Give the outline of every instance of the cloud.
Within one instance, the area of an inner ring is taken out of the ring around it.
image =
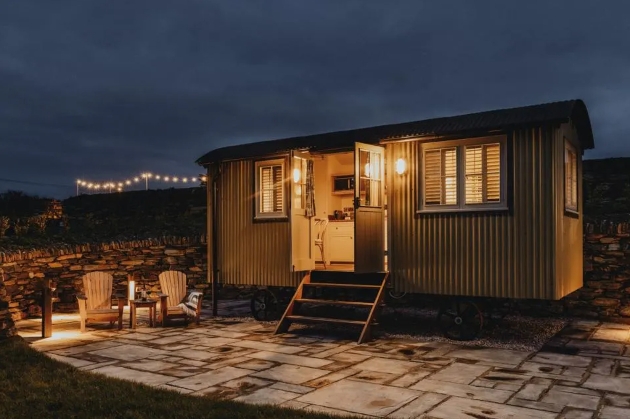
[[[587,101],[593,124],[597,149],[587,153],[587,157],[630,155],[629,133],[630,83],[626,72],[630,65],[630,24],[623,18],[630,10],[626,1],[608,1],[605,8],[591,1],[533,1],[525,3],[490,1],[392,2],[370,1],[211,1],[207,0],[108,2],[22,0],[1,5],[0,24],[0,177],[69,185],[69,191],[31,188],[40,193],[71,194],[75,177],[103,178],[126,177],[142,170],[196,173],[195,159],[212,148],[232,144],[435,117],[579,97]],[[0,181],[0,190],[13,186]]]

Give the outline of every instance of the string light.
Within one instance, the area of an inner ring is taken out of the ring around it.
[[[156,174],[149,172],[144,172],[136,176],[128,178],[124,180],[117,181],[97,182],[93,182],[83,179],[76,179],[77,196],[79,194],[81,189],[84,188],[93,191],[105,191],[109,190],[109,192],[116,191],[120,192],[129,187],[141,182],[145,184],[145,188],[149,190],[149,179],[151,182],[172,183],[181,183],[198,182],[207,182],[207,176],[203,175],[196,175],[189,177],[182,177]]]

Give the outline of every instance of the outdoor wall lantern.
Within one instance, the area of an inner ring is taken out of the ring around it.
[[[396,172],[398,175],[402,175],[405,173],[407,169],[407,165],[405,159],[401,158],[400,158],[398,159],[397,159],[395,167]]]

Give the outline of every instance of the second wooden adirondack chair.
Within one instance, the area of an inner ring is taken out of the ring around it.
[[[187,290],[187,277],[183,272],[175,271],[164,271],[159,276],[159,281],[161,289],[160,300],[160,308],[159,313],[162,326],[165,326],[167,321],[174,319],[183,319],[187,325],[189,318],[194,318],[196,323],[199,324],[203,297],[202,292],[190,291]]]
[[[113,285],[113,276],[107,273],[98,271],[89,273],[83,276],[84,293],[77,295],[80,316],[81,332],[84,333],[87,321],[102,322],[109,321],[111,326],[118,320],[118,330],[122,330],[123,309],[127,299],[122,295],[115,295],[112,293]],[[113,300],[117,300],[118,308],[113,308]]]

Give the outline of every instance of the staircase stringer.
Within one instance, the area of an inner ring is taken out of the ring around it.
[[[373,305],[367,318],[364,326],[358,341],[358,344],[362,344],[366,341],[371,339],[371,329],[377,312],[380,308],[382,304],[385,295],[384,292],[389,274],[389,272],[386,272],[381,284]]]
[[[293,296],[278,324],[274,334],[286,333],[290,327],[291,321],[287,319],[287,316],[293,315],[293,311],[295,306],[295,301],[302,298],[303,292],[303,286],[310,283],[311,275],[310,270],[304,277],[301,282]]]

